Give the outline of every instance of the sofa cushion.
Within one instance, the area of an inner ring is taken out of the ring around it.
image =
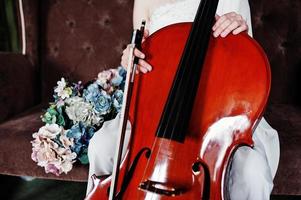
[[[27,111],[4,123],[0,124],[0,133],[1,137],[0,142],[0,170],[1,174],[4,174],[18,176],[33,176],[39,178],[58,179],[74,181],[87,181],[88,173],[88,167],[80,165],[74,165],[74,167],[68,175],[63,174],[58,177],[54,175],[50,174],[46,174],[43,168],[39,167],[31,158],[32,147],[30,142],[33,138],[32,137],[32,133],[38,131],[39,127],[43,126],[43,122],[41,122],[40,116],[42,113],[42,108],[48,107],[44,104],[41,104]]]

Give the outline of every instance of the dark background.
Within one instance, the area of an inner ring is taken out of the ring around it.
[[[18,12],[18,8],[17,1],[15,0],[4,0],[0,1],[0,51],[5,52],[20,52],[19,38],[20,36],[18,33],[18,16],[19,16]]]

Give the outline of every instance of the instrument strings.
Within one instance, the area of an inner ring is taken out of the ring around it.
[[[200,4],[197,15],[195,20],[193,24],[191,33],[189,36],[187,44],[184,49],[185,55],[182,56],[178,70],[176,74],[177,81],[178,85],[177,92],[175,93],[173,98],[183,100],[178,102],[178,105],[173,103],[171,110],[178,108],[183,108],[187,109],[185,105],[186,101],[186,98],[178,98],[185,94],[186,97],[186,92],[188,92],[191,84],[188,77],[197,76],[199,77],[200,73],[194,72],[199,70],[194,68],[198,66],[189,66],[191,56],[195,61],[199,55],[194,52],[194,49],[196,49],[196,46],[204,46],[203,41],[202,44],[196,42],[197,38],[200,38],[199,34],[204,35],[204,29],[200,29],[202,21],[197,16],[205,16],[203,15],[209,16],[209,9],[204,9],[213,1],[204,0],[200,3],[203,3],[203,5]],[[181,110],[177,109],[175,118],[171,115],[168,116],[167,124],[172,124],[170,120],[174,120],[174,122],[179,124],[179,120],[183,117]],[[168,133],[165,128],[163,133],[162,138],[169,138],[168,146],[170,146],[173,137],[176,132],[177,127],[173,125],[172,129],[173,127],[170,137],[168,137]],[[161,171],[166,169],[159,165],[161,167],[155,172],[158,172],[159,178],[158,176],[159,181],[166,175]],[[158,149],[157,154],[152,156],[157,156],[160,151],[162,147],[163,143],[161,142]],[[157,140],[157,136],[151,149],[153,153]],[[144,173],[143,177],[144,177],[149,164],[148,160]],[[193,90],[191,91],[196,91],[198,84],[194,84]],[[195,97],[195,95],[190,95],[190,100]],[[152,195],[151,199],[155,198],[156,195]],[[157,188],[155,188],[154,192],[157,193]],[[205,26],[209,26],[206,23]],[[183,116],[188,117],[190,116]]]

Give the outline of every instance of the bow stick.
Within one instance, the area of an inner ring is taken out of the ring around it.
[[[120,114],[121,119],[119,126],[119,136],[117,140],[117,147],[115,152],[114,163],[111,182],[109,197],[109,200],[114,200],[118,183],[119,170],[121,161],[122,153],[126,131],[127,121],[129,113],[129,108],[132,95],[133,81],[134,83],[135,72],[137,69],[139,58],[134,56],[134,49],[136,48],[140,49],[144,32],[145,25],[145,21],[143,20],[140,30],[137,29],[133,31],[132,40],[131,39],[130,50],[126,79],[125,83],[123,100],[122,107]]]

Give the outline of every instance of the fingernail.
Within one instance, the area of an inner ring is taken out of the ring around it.
[[[145,54],[141,54],[141,58],[144,59],[145,58]]]

